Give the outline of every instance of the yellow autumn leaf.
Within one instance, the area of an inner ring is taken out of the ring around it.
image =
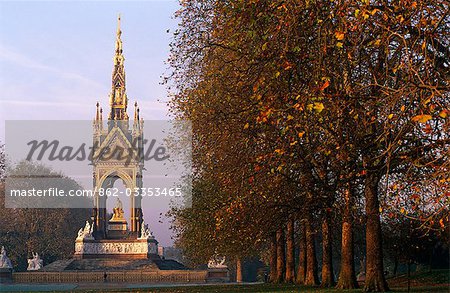
[[[392,119],[394,115],[395,114],[389,114],[388,117],[388,119]]]
[[[267,42],[262,45],[262,49],[263,51],[267,49]]]
[[[345,34],[342,32],[336,32],[335,34],[335,38],[340,41],[344,39]]]
[[[284,150],[280,149],[276,149],[275,151],[276,153],[281,155],[282,154],[284,153]]]
[[[294,117],[292,115],[288,115],[287,118],[288,120],[292,120]]]
[[[412,120],[414,122],[425,123],[433,118],[432,117],[431,115],[423,114],[422,115],[418,115],[413,117]]]
[[[337,42],[336,45],[336,47],[341,48],[343,48],[343,43],[341,42]]]
[[[427,105],[429,102],[430,104],[431,98],[429,98],[423,102],[423,105]]]
[[[439,114],[440,117],[445,118],[448,116],[448,110],[442,110]]]
[[[323,111],[324,107],[323,103],[319,102],[315,102],[313,107],[314,111],[315,109],[317,113],[319,113]]]
[[[244,125],[244,129],[248,129],[249,127],[249,123],[247,123]]]

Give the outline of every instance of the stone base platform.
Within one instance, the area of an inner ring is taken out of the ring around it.
[[[73,259],[67,260],[57,261],[46,266],[41,270],[49,272],[62,271],[111,271],[134,270],[139,270],[152,271],[159,270],[158,266],[150,259],[125,260],[117,259]]]
[[[12,281],[16,283],[44,283],[48,284],[61,283],[100,283],[104,284],[113,283],[126,283],[130,284],[143,283],[149,284],[156,283],[162,283],[166,284],[177,283],[206,283],[208,278],[208,272],[205,270],[192,270],[188,269],[178,262],[171,260],[156,260],[146,259],[132,260],[110,259],[71,259],[67,260],[60,260],[45,266],[41,270],[30,272],[12,272]]]
[[[173,260],[151,259],[122,260],[120,259],[105,259],[102,258],[98,259],[72,259],[56,261],[45,266],[39,271],[50,272],[73,271],[124,271],[141,270],[146,271],[169,270],[188,270],[185,266]]]
[[[166,260],[160,259],[156,260],[146,259],[135,260],[105,259],[68,259],[64,260],[60,260],[45,266],[41,270],[29,272],[12,272],[12,281],[15,283],[43,283],[50,284],[61,283],[84,284],[88,283],[117,284],[122,283],[135,284],[139,283],[154,284],[177,284],[229,282],[229,273],[227,269],[192,270],[173,260]]]

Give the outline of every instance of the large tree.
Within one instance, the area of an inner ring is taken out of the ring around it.
[[[32,252],[38,252],[44,261],[44,265],[57,260],[67,258],[71,258],[74,252],[74,241],[77,236],[77,231],[84,226],[85,221],[89,219],[91,211],[87,209],[50,208],[46,209],[22,208],[5,208],[5,183],[3,180],[0,184],[0,221],[2,224],[0,227],[0,243],[6,248],[16,271],[26,270],[27,258],[32,257]],[[22,161],[17,164],[4,169],[6,173],[5,176],[16,174],[34,176],[37,174],[41,175],[47,175],[53,178],[60,178],[64,185],[57,187],[63,190],[76,190],[81,188],[77,182],[60,174],[45,166],[34,162]],[[44,190],[55,186],[55,180],[48,180],[44,179],[37,181],[27,187],[22,179],[20,188],[25,189],[30,188],[35,188]],[[14,184],[14,179],[8,179],[7,184]]]
[[[238,220],[244,218],[252,223],[252,228],[244,230],[250,238],[263,242],[285,225],[291,216],[303,213],[306,226],[306,282],[316,284],[313,238],[315,222],[323,216],[324,248],[326,252],[324,274],[330,277],[331,267],[328,214],[338,199],[347,204],[343,227],[343,236],[350,241],[343,241],[345,256],[345,271],[340,277],[340,288],[355,287],[351,246],[351,214],[348,210],[354,196],[348,189],[361,190],[365,200],[367,273],[365,291],[388,291],[384,275],[380,215],[380,193],[392,174],[401,174],[406,164],[423,164],[448,146],[448,137],[442,134],[449,108],[448,89],[448,42],[444,34],[448,28],[447,4],[443,1],[404,1],[400,3],[377,1],[183,1],[178,15],[181,21],[173,43],[171,63],[173,70],[168,82],[174,85],[171,107],[175,117],[193,121],[194,166],[196,179],[215,177],[217,189],[225,194],[219,214],[219,226],[239,232],[230,236],[236,239],[244,231]],[[330,285],[333,280],[328,277],[325,282]]]

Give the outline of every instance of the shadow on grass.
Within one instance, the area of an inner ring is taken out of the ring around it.
[[[135,288],[111,290],[111,288],[104,290],[100,289],[96,290],[88,290],[76,291],[79,292],[153,292],[189,293],[193,292],[198,293],[215,292],[220,293],[243,292],[283,292],[287,293],[294,292],[313,292],[317,293],[336,292],[363,292],[362,289],[350,290],[340,290],[332,288],[325,288],[293,285],[289,284],[268,284],[240,285],[230,284],[228,285],[204,285],[200,286],[176,287],[141,288]],[[438,286],[422,286],[411,288],[411,292],[449,292],[449,287],[446,285],[440,285]],[[407,292],[407,288],[401,287],[393,287],[391,292]]]

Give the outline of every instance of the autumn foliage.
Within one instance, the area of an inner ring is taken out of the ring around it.
[[[297,264],[296,282],[318,285],[315,237],[322,231],[322,286],[333,286],[337,281],[340,288],[357,287],[353,257],[353,224],[358,220],[365,225],[366,273],[364,289],[368,291],[388,291],[384,273],[382,231],[384,219],[405,217],[419,223],[420,229],[444,232],[449,229],[449,123],[450,108],[449,85],[448,3],[444,1],[338,1],[215,1],[182,1],[176,16],[180,22],[171,46],[171,73],[166,80],[173,95],[170,104],[173,116],[178,119],[190,119],[193,126],[193,206],[189,209],[175,209],[172,213],[180,244],[192,259],[202,263],[215,253],[226,255],[231,259],[264,254],[270,250],[279,260],[269,262],[278,282],[283,281],[286,268],[279,255],[288,259],[288,281],[293,281],[291,269],[292,245],[282,245],[288,222],[294,219],[296,246],[307,253]],[[342,260],[339,280],[333,280],[331,219],[341,219]]]

